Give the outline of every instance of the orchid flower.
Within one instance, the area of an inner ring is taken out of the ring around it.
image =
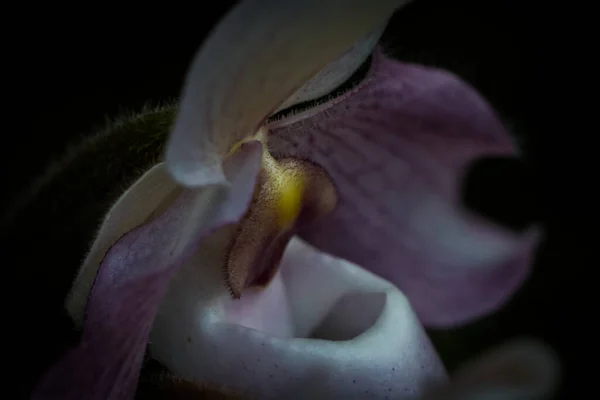
[[[515,234],[467,210],[460,201],[460,183],[470,163],[480,157],[515,155],[512,141],[493,109],[473,88],[447,71],[393,61],[375,46],[390,15],[407,0],[290,2],[246,0],[234,7],[205,41],[191,65],[163,161],[156,163],[128,188],[107,213],[72,288],[66,308],[82,330],[81,342],[52,368],[37,387],[37,398],[132,399],[145,351],[177,375],[189,381],[223,385],[251,398],[378,398],[409,399],[421,397],[432,387],[447,382],[446,372],[422,326],[449,327],[469,321],[497,309],[526,278],[539,232],[534,228]],[[269,118],[277,111],[325,95],[346,80],[372,54],[369,73],[357,86],[332,100],[284,119]]]

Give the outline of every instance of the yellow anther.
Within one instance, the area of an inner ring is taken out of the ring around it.
[[[294,224],[300,213],[302,205],[303,186],[303,182],[295,177],[285,177],[283,185],[281,186],[278,198],[278,212],[279,218],[278,218],[280,229],[289,229]]]

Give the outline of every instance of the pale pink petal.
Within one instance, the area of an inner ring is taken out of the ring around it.
[[[353,264],[324,254],[295,238],[290,243],[282,260],[281,269],[266,289],[245,292],[240,300],[232,300],[222,281],[223,253],[216,244],[224,238],[214,237],[203,245],[194,258],[173,280],[153,327],[150,346],[151,355],[182,377],[195,381],[221,384],[250,398],[269,399],[313,398],[318,399],[353,399],[378,398],[413,399],[435,383],[445,382],[445,371],[422,327],[402,293],[393,285]]]
[[[326,169],[338,188],[339,206],[335,212],[302,232],[301,236],[320,249],[358,264],[396,284],[409,299],[423,323],[436,326],[455,325],[489,312],[504,302],[517,288],[527,275],[531,264],[532,250],[537,238],[535,229],[516,234],[466,210],[461,201],[462,178],[473,160],[486,155],[510,156],[517,154],[510,136],[489,104],[470,86],[449,72],[394,61],[376,52],[369,75],[354,93],[320,113],[287,126],[281,120],[269,137],[269,147],[275,156],[284,155],[311,159]]]
[[[451,382],[427,396],[425,400],[519,400],[523,399],[534,400],[549,399],[553,391],[558,387],[559,369],[558,360],[554,354],[542,344],[525,340],[518,340],[493,350],[466,365],[456,373]]]
[[[159,163],[145,173],[118,199],[105,216],[101,226],[72,286],[66,305],[69,314],[79,328],[81,325],[86,303],[95,277],[101,262],[109,248],[121,237],[134,228],[150,220],[163,203],[177,192],[176,184],[169,176],[163,163]]]
[[[235,142],[254,133],[270,114],[299,88],[329,63],[337,59],[358,40],[383,24],[398,6],[408,2],[404,0],[355,1],[317,0],[302,1],[247,0],[241,2],[230,11],[205,41],[194,59],[187,77],[177,118],[167,146],[166,163],[175,180],[186,186],[200,186],[224,181],[219,160]]]
[[[134,394],[153,319],[172,275],[193,252],[202,238],[218,227],[236,222],[246,210],[252,195],[262,152],[262,145],[253,141],[241,149],[225,167],[225,171],[232,183],[231,188],[213,187],[198,193],[187,191],[158,218],[127,233],[111,247],[101,264],[87,303],[81,341],[77,347],[69,352],[44,376],[33,397],[35,399],[111,400],[132,399]]]

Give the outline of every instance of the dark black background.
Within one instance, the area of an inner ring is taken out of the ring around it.
[[[138,110],[145,104],[155,104],[177,97],[188,64],[205,35],[232,2],[221,2],[209,4],[191,4],[186,9],[164,4],[112,8],[98,4],[79,9],[73,6],[15,10],[7,13],[4,38],[4,107],[1,158],[3,184],[2,201],[8,201],[70,143],[102,126],[106,118],[111,118],[126,110]],[[568,283],[574,270],[564,266],[574,262],[571,253],[576,241],[569,233],[571,221],[556,191],[557,181],[565,182],[569,172],[562,168],[557,172],[556,159],[551,150],[561,129],[556,110],[561,100],[556,97],[556,59],[562,45],[550,40],[553,25],[549,9],[533,2],[503,1],[476,2],[464,1],[418,0],[395,16],[383,40],[402,59],[448,68],[470,82],[492,102],[523,145],[525,156],[536,175],[536,186],[539,190],[537,208],[549,235],[538,254],[536,272],[542,276],[534,285],[537,295],[533,304],[527,304],[538,313],[538,322],[512,331],[542,337],[567,361],[572,362],[568,330],[573,317],[565,311],[571,288]],[[44,301],[35,297],[35,293],[19,293],[19,301]],[[43,333],[36,338],[35,333],[31,340],[43,340]]]

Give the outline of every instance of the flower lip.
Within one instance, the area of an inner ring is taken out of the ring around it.
[[[357,266],[325,254],[295,238],[289,242],[279,270],[270,285],[264,289],[249,288],[239,301],[231,299],[223,285],[217,266],[224,250],[215,248],[216,237],[210,239],[174,279],[155,321],[150,346],[151,355],[174,372],[187,379],[232,385],[232,389],[264,399],[293,398],[300,393],[307,398],[360,398],[366,390],[379,398],[395,394],[404,399],[420,395],[432,381],[445,381],[445,371],[408,301],[395,286]]]

